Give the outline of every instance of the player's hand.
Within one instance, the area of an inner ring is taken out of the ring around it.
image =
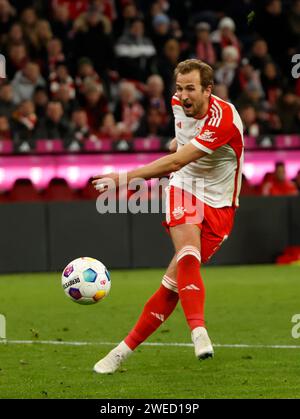
[[[93,179],[92,183],[94,187],[100,194],[105,191],[112,189],[116,189],[119,187],[120,183],[121,174],[119,173],[114,172],[103,175],[97,175],[93,177]],[[123,180],[122,184],[124,184],[125,177],[122,173],[122,180]]]

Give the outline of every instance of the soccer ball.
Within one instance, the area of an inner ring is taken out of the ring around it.
[[[73,301],[82,304],[93,304],[105,298],[109,293],[111,286],[110,274],[104,265],[99,261],[93,258],[87,257],[81,257],[70,262],[63,271],[62,276],[62,286],[66,295]]]

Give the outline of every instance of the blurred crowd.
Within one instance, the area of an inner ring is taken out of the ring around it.
[[[204,2],[193,0],[0,0],[0,51],[6,58],[7,79],[0,84],[0,139],[13,140],[16,151],[25,140],[30,146],[37,139],[63,139],[65,147],[72,151],[80,150],[87,139],[97,142],[99,138],[114,140],[141,137],[157,137],[172,138],[174,132],[170,100],[174,91],[173,71],[182,59],[197,58],[209,63],[215,70],[214,94],[235,104],[238,108],[244,124],[245,134],[255,137],[264,134],[297,134],[300,128],[300,78],[292,77],[292,57],[300,51],[300,0],[236,0]]]
[[[295,196],[299,195],[300,191],[300,168],[296,175],[293,179],[289,179],[287,176],[285,163],[283,161],[279,161],[275,163],[274,171],[265,173],[264,177],[260,183],[256,185],[251,184],[248,180],[244,174],[242,178],[241,195],[254,196],[254,195],[269,196]]]

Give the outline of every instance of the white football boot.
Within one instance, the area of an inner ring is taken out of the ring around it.
[[[93,369],[96,373],[103,374],[112,374],[118,370],[121,365],[128,357],[133,351],[128,347],[123,340],[118,346],[110,351],[105,357],[100,360],[94,365]]]
[[[192,340],[194,344],[195,350],[195,356],[200,360],[211,358],[213,357],[214,353],[213,347],[210,339],[208,335],[207,330],[203,327],[196,327],[192,332]]]

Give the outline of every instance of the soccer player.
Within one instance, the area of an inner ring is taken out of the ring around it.
[[[243,153],[243,128],[239,114],[233,105],[220,99],[212,94],[213,80],[213,69],[205,63],[194,59],[189,59],[178,64],[175,71],[176,93],[173,97],[172,104],[175,121],[176,137],[173,141],[172,147],[177,143],[177,151],[140,168],[127,173],[127,183],[136,178],[142,178],[146,180],[171,173],[169,184],[166,191],[166,222],[175,250],[175,254],[162,280],[162,284],[155,294],[148,300],[138,321],[125,339],[94,366],[94,371],[102,374],[115,372],[124,360],[162,324],[171,314],[180,300],[186,320],[190,329],[196,357],[200,359],[205,359],[213,356],[213,347],[206,329],[204,317],[205,289],[200,270],[201,263],[207,262],[231,232],[241,184]],[[96,189],[101,192],[108,189],[112,181],[119,185],[119,173],[111,173],[104,176],[95,176],[93,183]]]

